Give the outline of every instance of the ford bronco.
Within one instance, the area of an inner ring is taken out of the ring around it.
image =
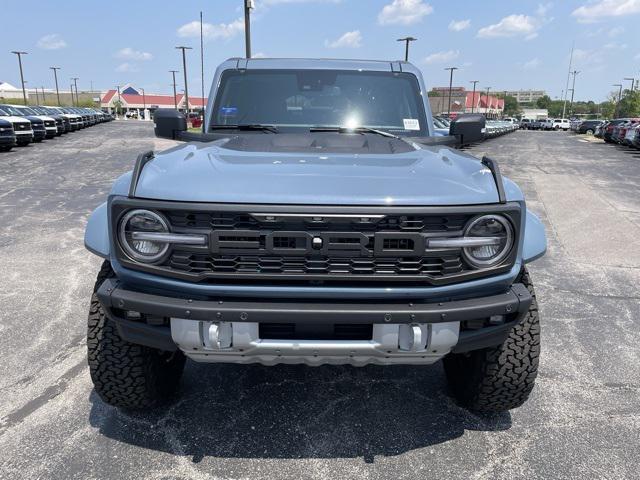
[[[84,238],[87,249],[105,259],[95,284],[88,320],[88,362],[96,392],[106,403],[126,408],[153,407],[177,392],[186,357],[199,362],[280,364],[427,365],[442,360],[453,398],[470,410],[496,412],[520,406],[532,391],[538,367],[540,326],[534,289],[526,264],[545,254],[545,229],[537,217],[527,210],[523,194],[516,184],[502,176],[495,160],[476,158],[454,147],[482,140],[484,117],[464,114],[451,122],[449,135],[436,136],[421,71],[408,62],[280,59],[230,59],[217,68],[207,107],[203,133],[187,131],[185,115],[175,110],[157,110],[154,119],[156,136],[185,142],[162,152],[141,152],[132,171],[117,179],[106,201],[90,215]]]

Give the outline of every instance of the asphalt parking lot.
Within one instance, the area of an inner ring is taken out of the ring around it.
[[[640,153],[560,132],[516,132],[469,149],[476,155],[488,154],[499,162],[503,172],[521,185],[531,207],[546,223],[550,246],[546,257],[531,266],[542,314],[543,346],[539,378],[531,400],[518,410],[494,417],[479,417],[458,407],[448,397],[441,363],[430,367],[272,367],[187,364],[180,401],[158,412],[129,414],[104,405],[93,391],[86,364],[85,324],[89,298],[100,260],[83,249],[83,231],[88,215],[105,197],[114,178],[131,168],[138,152],[171,146],[172,142],[153,139],[151,125],[138,122],[114,122],[0,155],[0,479],[246,478],[285,479],[316,478],[597,478],[618,479],[640,478],[637,467],[640,444],[640,289]]]

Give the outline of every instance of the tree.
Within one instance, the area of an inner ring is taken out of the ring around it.
[[[552,101],[550,97],[548,95],[544,95],[537,100],[536,103],[537,108],[544,109],[548,109],[551,105]]]
[[[512,96],[506,95],[499,95],[499,97],[504,99],[504,116],[517,116],[521,114],[521,109],[516,98]]]
[[[635,117],[640,116],[640,92],[636,91],[625,90],[621,99],[617,107],[617,117]]]

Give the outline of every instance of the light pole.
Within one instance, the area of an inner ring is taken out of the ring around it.
[[[118,85],[116,86],[118,97],[118,104],[116,110],[116,116],[120,115],[120,110],[122,105],[121,100],[120,86]]]
[[[622,90],[623,87],[622,84],[614,84],[611,86],[618,87],[619,87],[619,93],[618,98],[615,109],[614,113],[614,117],[617,117],[618,112],[619,104],[621,100]]]
[[[634,91],[635,79],[635,78],[630,77],[626,77],[623,79],[631,82],[631,86],[630,90],[631,92]]]
[[[144,88],[140,88],[143,94],[143,120],[146,120],[146,99],[145,92]]]
[[[37,89],[37,87],[35,87],[36,101],[36,105],[39,105],[40,104],[39,99],[39,93]],[[29,82],[24,82],[27,83]]]
[[[402,38],[396,40],[399,42],[405,42],[405,61],[408,62],[409,60],[409,46],[410,42],[416,41],[418,39],[410,36]]]
[[[448,104],[447,115],[450,119],[451,102],[452,94],[452,84],[453,72],[459,68],[457,67],[448,67],[444,69],[450,71],[450,79],[448,95]]]
[[[192,49],[191,47],[181,46],[180,46],[174,48],[179,49],[182,51],[183,66],[184,78],[184,84],[186,107],[186,113],[189,114],[189,102],[188,93],[187,78],[186,59],[186,55],[185,51]]]
[[[489,94],[491,87],[487,87],[486,100],[486,102],[485,107],[486,105],[485,113],[485,117],[488,118],[489,106]]]
[[[244,11],[245,33],[245,41],[246,57],[247,59],[251,58],[251,45],[250,22],[250,12],[254,7],[254,0],[244,0]],[[185,95],[186,93],[186,84],[185,86]]]
[[[78,81],[79,77],[73,77],[71,78],[73,81],[75,86],[75,90],[76,106],[79,106],[79,100],[77,86],[77,79]]]
[[[172,83],[174,95],[174,105],[176,110],[178,110],[177,101],[176,83],[175,78],[175,74],[179,71],[175,70],[171,70],[168,72],[172,73],[173,83]]]
[[[569,110],[571,115],[573,115],[573,105],[575,88],[575,84],[576,76],[581,72],[579,71],[575,70],[572,72],[573,78],[572,87],[571,91],[572,91],[570,103],[570,108]]]
[[[57,101],[59,107],[61,105],[60,100],[57,75],[57,71],[58,69],[59,71],[60,67],[55,67],[51,66],[53,67],[49,67],[54,73],[54,77],[56,89]]]
[[[476,84],[480,82],[475,80],[474,81],[470,81],[470,83],[473,83],[472,103],[472,108],[471,113],[474,113],[475,101]]]
[[[42,96],[43,104],[47,103],[46,102],[45,97],[45,93],[44,88],[45,87],[41,86]]]
[[[27,100],[25,87],[24,82],[25,84],[23,73],[23,69],[22,65],[21,56],[24,55],[28,54],[28,52],[20,51],[13,51],[10,53],[16,54],[18,58],[19,64],[20,73],[22,86],[23,96],[24,105],[27,105]]]

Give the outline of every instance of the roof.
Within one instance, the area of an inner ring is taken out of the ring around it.
[[[309,58],[252,58],[250,59],[234,57],[227,60],[222,66],[223,68],[272,69],[309,69],[352,70],[387,71],[395,71],[393,70],[413,72],[418,70],[416,67],[408,62],[396,60],[373,60],[351,59]]]

